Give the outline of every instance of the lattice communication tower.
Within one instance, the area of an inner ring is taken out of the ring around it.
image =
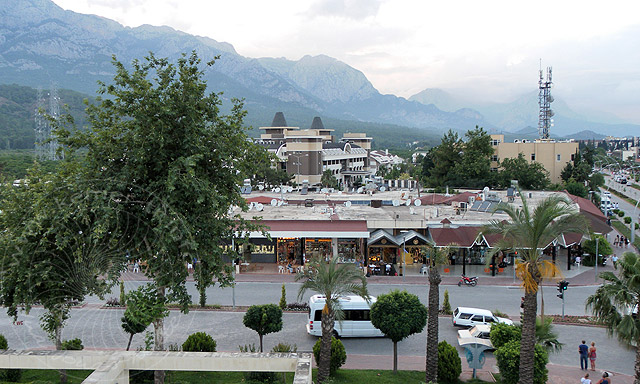
[[[45,106],[45,99],[42,89],[38,87],[37,94],[37,100],[35,114],[35,149],[37,160],[59,160],[60,158],[57,153],[59,145],[57,141],[53,140],[50,123],[44,115],[46,113]],[[60,99],[58,95],[57,86],[53,83],[50,88],[49,97],[49,109],[48,113],[51,118],[58,119],[60,114]]]
[[[539,72],[539,117],[538,130],[540,139],[550,139],[550,129],[553,125],[553,119],[554,113],[550,106],[554,99],[550,92],[552,85],[552,68],[547,66],[546,76],[546,80],[543,75],[544,75],[542,68]]]

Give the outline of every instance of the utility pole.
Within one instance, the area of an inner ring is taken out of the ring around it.
[[[595,265],[595,282],[597,282],[598,274],[598,251],[599,241],[599,237],[596,237],[596,246]]]

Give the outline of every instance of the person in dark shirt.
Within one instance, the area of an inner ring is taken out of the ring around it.
[[[582,340],[582,342],[579,346],[578,349],[580,360],[581,369],[584,370],[588,369],[588,364],[587,360],[589,347],[586,344],[585,340]]]

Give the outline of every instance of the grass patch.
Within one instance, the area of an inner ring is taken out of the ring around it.
[[[631,183],[631,187],[636,188],[634,189],[640,190],[640,185],[638,184],[633,183],[632,185]]]
[[[637,201],[631,198],[630,198],[623,194],[615,190],[611,189],[610,188],[609,192],[623,199],[631,204],[635,206],[637,203]]]
[[[423,383],[425,379],[425,371],[399,371],[394,376],[393,371],[385,370],[351,370],[339,369],[336,373],[327,383],[335,384],[360,383],[374,382],[378,384],[409,383]],[[314,368],[314,377],[317,377],[317,370]]]
[[[625,224],[617,220],[612,220],[611,222],[612,226],[626,238],[630,239],[631,233],[630,228]],[[638,249],[640,249],[640,236],[635,236],[633,245]],[[633,251],[631,248],[628,250]]]

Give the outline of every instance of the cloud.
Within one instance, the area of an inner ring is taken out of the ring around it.
[[[380,8],[381,0],[319,0],[312,4],[306,13],[307,17],[313,18],[321,16],[328,17],[333,17],[356,20],[362,20],[367,18],[376,16]]]

